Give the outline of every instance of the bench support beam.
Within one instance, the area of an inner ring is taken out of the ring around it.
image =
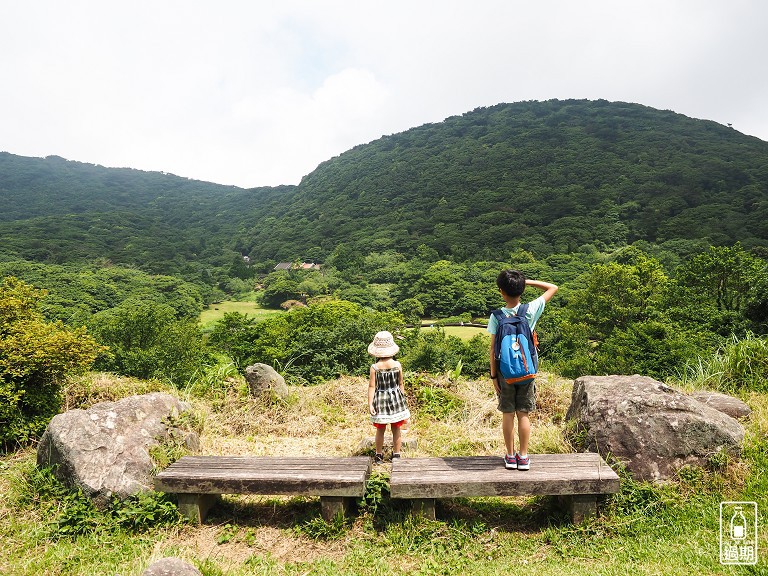
[[[593,494],[580,494],[576,495],[562,496],[558,499],[571,516],[573,524],[579,524],[596,515],[598,511],[598,500],[601,495]]]
[[[345,517],[353,503],[354,498],[337,496],[320,496],[321,511],[321,515],[325,521],[330,522],[338,515]]]
[[[219,500],[219,495],[215,494],[197,494],[177,493],[179,512],[193,523],[199,525],[203,523],[209,510]]]
[[[436,499],[432,498],[420,498],[411,500],[411,513],[416,516],[421,516],[430,520],[435,520],[436,516],[435,505]]]

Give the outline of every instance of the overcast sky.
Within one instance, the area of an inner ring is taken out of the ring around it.
[[[297,183],[320,163],[355,146],[423,124],[501,102],[578,98],[633,102],[725,124],[768,141],[768,2],[761,0],[392,0],[375,2],[371,0],[171,0],[0,0],[0,150],[24,156],[56,155],[81,162],[167,172],[191,178],[246,187]]]

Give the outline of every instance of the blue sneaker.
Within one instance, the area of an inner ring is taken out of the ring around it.
[[[526,471],[530,469],[530,458],[527,454],[524,458],[517,452],[515,456],[517,466],[516,466],[518,470]]]
[[[513,470],[518,468],[518,462],[516,456],[509,455],[505,455],[504,460],[506,469],[511,469]]]

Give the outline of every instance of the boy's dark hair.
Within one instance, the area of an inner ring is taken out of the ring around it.
[[[498,276],[496,281],[498,288],[511,297],[517,297],[522,295],[524,291],[526,283],[526,278],[522,272],[515,270],[508,269],[502,271]]]

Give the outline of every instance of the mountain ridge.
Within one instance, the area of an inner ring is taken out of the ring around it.
[[[59,158],[29,159],[0,152],[0,201],[5,208],[0,219],[0,257],[60,261],[102,258],[163,273],[178,271],[180,262],[164,268],[163,259],[174,253],[183,261],[205,260],[205,265],[223,266],[234,257],[249,256],[255,263],[302,259],[323,261],[343,245],[359,252],[394,251],[412,254],[422,244],[451,260],[495,258],[522,248],[540,256],[584,249],[608,250],[638,241],[690,250],[699,245],[741,242],[748,247],[768,248],[768,143],[719,124],[637,104],[599,100],[552,100],[496,104],[362,144],[323,162],[297,185],[247,189],[202,182],[163,173],[94,166]],[[99,243],[89,241],[89,230],[100,230]],[[131,243],[142,245],[140,254],[131,254]],[[126,217],[127,225],[120,228],[118,212]]]

